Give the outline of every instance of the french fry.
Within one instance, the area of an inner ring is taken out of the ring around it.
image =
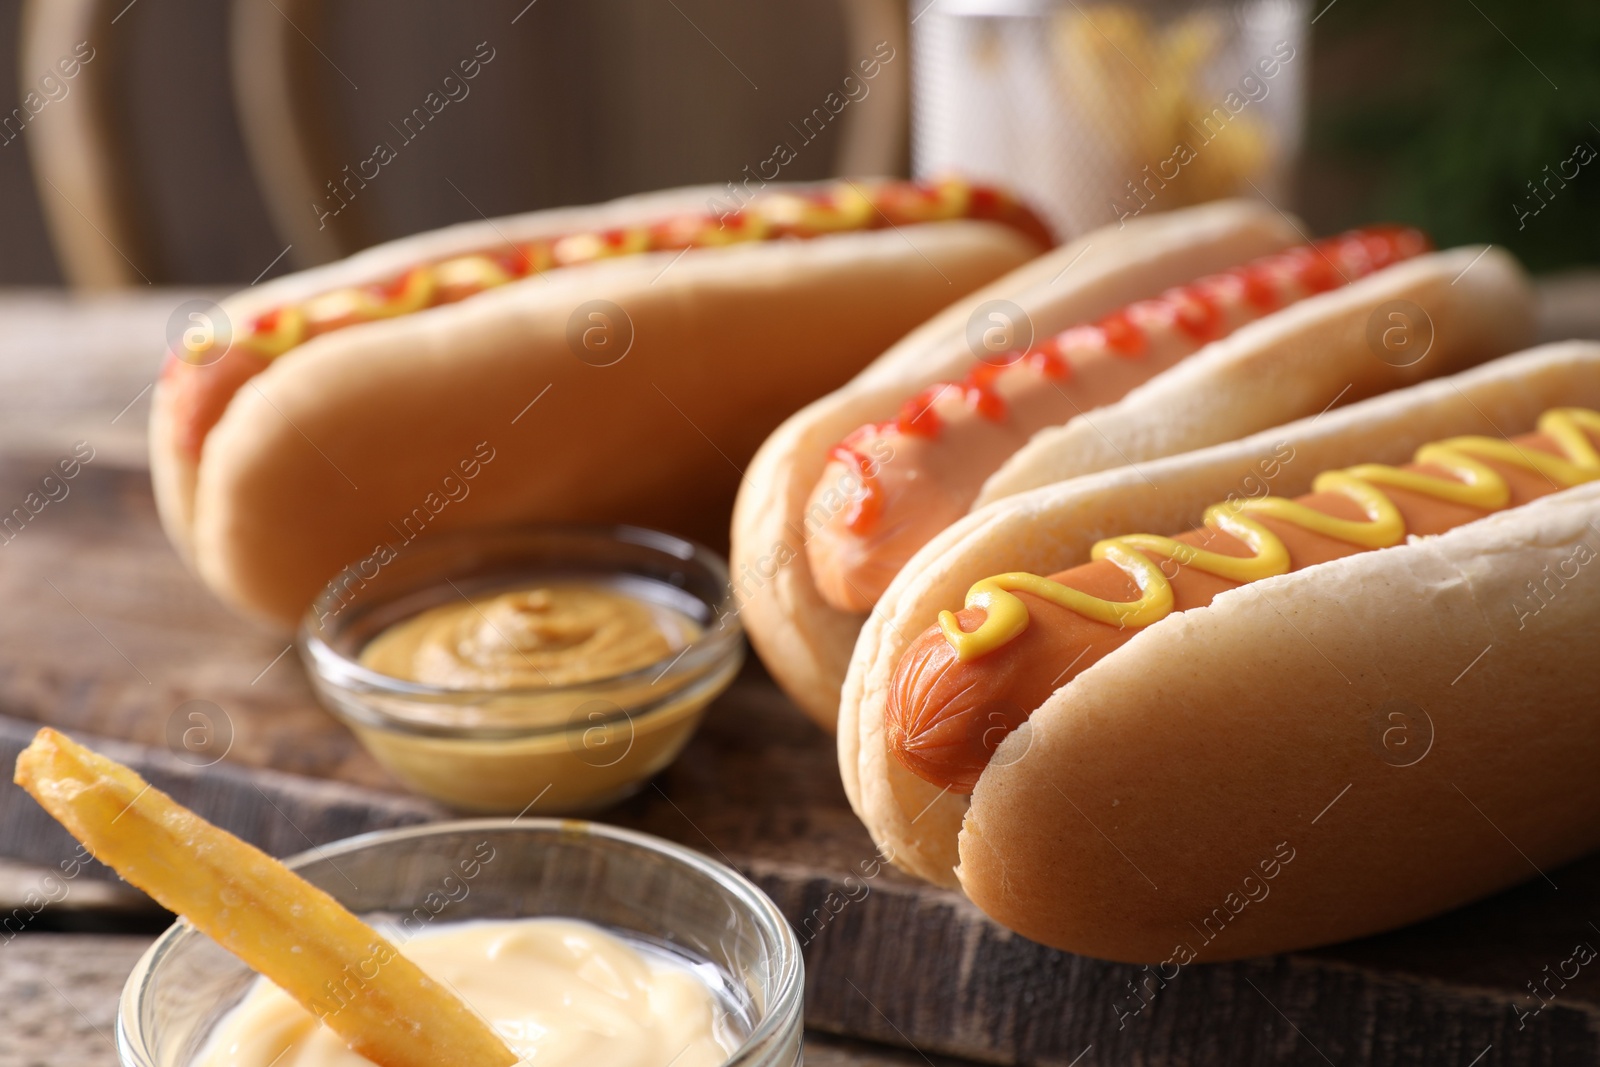
[[[17,760],[15,780],[98,858],[171,911],[176,912],[285,991],[364,1056],[383,1067],[508,1067],[519,1060],[490,1027],[449,989],[433,981],[382,936],[333,899],[266,854],[200,818],[145,782],[137,773],[45,727]]]

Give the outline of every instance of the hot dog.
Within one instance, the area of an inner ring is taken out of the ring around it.
[[[540,212],[408,238],[237,294],[222,304],[216,339],[173,348],[160,375],[152,410],[152,467],[162,519],[175,543],[217,593],[243,612],[280,626],[291,625],[338,568],[408,534],[407,515],[431,529],[542,519],[641,522],[719,541],[740,467],[764,432],[794,407],[843,381],[886,344],[943,305],[1048,247],[1050,234],[1024,206],[1000,190],[950,180],[926,184],[873,180],[806,186],[769,185],[741,203],[709,187],[651,194],[597,207]],[[445,479],[464,487],[461,463],[507,457],[466,493],[439,489]],[[582,352],[597,329],[617,351]],[[535,410],[527,406],[548,387],[552,395]]]
[[[1425,236],[1405,228],[1379,227],[1308,245],[1296,224],[1264,206],[1229,201],[1086,235],[964,301],[887,353],[852,383],[790,418],[759,451],[740,491],[733,528],[734,583],[752,642],[784,689],[821,725],[832,727],[851,647],[864,617],[908,558],[931,537],[974,507],[1052,481],[1213,444],[1500,355],[1531,340],[1533,300],[1526,279],[1509,256],[1476,248],[1428,254]],[[995,355],[973,347],[970,329],[998,298],[1022,307],[1040,341]],[[1369,342],[1370,325],[1385,314],[1401,316],[1422,359],[1398,358]]]
[[[1574,587],[1600,552],[1600,344],[1551,345],[1224,445],[1028,491],[979,509],[936,537],[897,577],[862,634],[844,691],[839,753],[848,795],[877,840],[916,874],[963,888],[980,907],[1023,934],[1072,951],[1136,961],[1247,956],[1373,933],[1485,894],[1600,845],[1599,788],[1577,780],[1600,735],[1586,708],[1593,690],[1585,651],[1600,634],[1600,598]],[[1251,911],[1231,898],[1239,877],[1280,844],[1303,858],[1271,887],[1272,902]],[[1395,721],[1411,727],[1411,748],[1394,757]],[[1530,857],[1507,848],[1465,796]]]
[[[823,599],[840,611],[867,612],[915,549],[968,511],[989,477],[1036,432],[1113,401],[1210,342],[1289,304],[1343,285],[1428,250],[1428,240],[1418,230],[1376,226],[1327,241],[1292,247],[1135,303],[1093,323],[1073,326],[1035,346],[983,361],[962,381],[935,383],[908,399],[895,419],[859,427],[834,447],[807,510],[815,510],[844,475],[854,474],[863,486],[849,507],[831,515],[806,542],[808,560]],[[874,463],[877,454],[893,454],[894,462]]]
[[[886,710],[889,749],[894,758],[925,780],[956,793],[970,794],[994,750],[1050,694],[1130,640],[1138,630],[1177,612],[1203,607],[1224,592],[1258,580],[1438,533],[1600,477],[1600,413],[1582,408],[1550,408],[1539,418],[1537,430],[1513,437],[1465,436],[1423,446],[1406,465],[1369,464],[1323,473],[1296,501],[1272,496],[1208,508],[1206,526],[1172,537],[1133,533],[1098,542],[1091,551],[1093,561],[1047,577],[1013,572],[984,579],[972,587],[960,612],[947,612],[914,642],[896,668]]]

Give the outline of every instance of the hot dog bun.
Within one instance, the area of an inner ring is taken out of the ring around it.
[[[807,500],[829,460],[829,447],[863,422],[891,416],[910,395],[928,385],[966,372],[976,361],[966,333],[974,310],[989,300],[1007,299],[1026,311],[1038,337],[1101,316],[1133,301],[1299,242],[1297,224],[1257,201],[1224,201],[1144,218],[1087,234],[954,304],[900,341],[844,386],[792,415],[767,439],[748,468],[735,505],[731,542],[731,570],[746,632],[780,687],[818,724],[832,730],[838,711],[839,690],[863,616],[833,609],[819,596],[805,554]]]
[[[631,521],[719,543],[740,471],[766,431],[795,407],[837,385],[905,331],[957,297],[1031,258],[1040,246],[1014,228],[987,221],[958,220],[792,240],[637,255],[569,267],[479,293],[464,301],[322,333],[278,357],[234,394],[193,462],[175,444],[171,390],[157,386],[152,413],[152,468],[163,524],[204,580],[230,605],[273,626],[291,627],[331,576],[383,543],[404,544],[415,525],[440,530],[523,521]],[[625,225],[704,208],[727,191],[705,187],[461,226],[396,242],[238,295],[222,305],[237,327],[266,310],[336,288],[382,280],[416,264],[503,243]],[[633,346],[618,363],[597,367],[578,358],[568,342],[569,320],[580,304],[610,300],[631,320]],[[464,484],[458,466],[493,453],[472,482]],[[446,476],[467,491],[446,497]]]
[[[793,416],[765,443],[749,470],[736,507],[732,542],[734,583],[752,643],[782,687],[819,724],[832,729],[851,646],[865,616],[835,609],[821,596],[805,547],[813,531],[814,486],[830,460],[829,447],[861,423],[886,417],[917,390],[976,363],[966,332],[968,316],[986,300],[1006,297],[1026,309],[1039,336],[1103,314],[1122,303],[1302,240],[1299,228],[1261,204],[1222,202],[1089,234],[969,297],[906,339],[842,389]],[[1513,258],[1494,249],[1465,248],[1416,257],[1265,316],[1158,374],[1120,400],[1038,434],[987,481],[978,504],[1071,476],[1203,447],[1435,375],[1451,373],[1527,344],[1533,337],[1534,294]],[[1374,348],[1367,338],[1373,320],[1393,308],[1414,319],[1418,307],[1424,316],[1410,342],[1429,345],[1422,359]]]
[[[708,186],[647,193],[596,206],[552,209],[502,219],[463,223],[387,242],[338,261],[283,276],[232,294],[220,304],[231,328],[242,329],[246,323],[276,307],[346,286],[365,284],[384,279],[409,266],[497,245],[622,224],[629,220],[700,209],[719,191]],[[173,446],[171,390],[158,385],[153,398],[150,429],[152,472],[158,510],[166,532],[187,560],[193,561],[194,497],[198,463]]]
[[[1336,396],[1343,405],[1402,385],[1461,370],[1529,344],[1534,336],[1534,298],[1527,275],[1513,257],[1499,249],[1468,246],[1421,256],[1251,323],[1111,404],[1059,427],[1040,432],[987,481],[978,504],[1096,471],[1204,447],[1318,411]],[[1432,344],[1419,359],[1401,349],[1383,358],[1370,337],[1376,316],[1379,330],[1397,329],[1409,333],[1408,345]],[[1423,311],[1426,320],[1417,323],[1408,304]],[[1392,327],[1385,311],[1402,316]]]
[[[1570,587],[1572,561],[1600,550],[1600,484],[1581,485],[1434,536],[1258,581],[1154,624],[1050,696],[998,749],[969,800],[940,792],[887,757],[883,729],[887,687],[903,651],[940,609],[957,605],[973,581],[1004,570],[1049,573],[1084,561],[1094,540],[1138,530],[1178,531],[1197,524],[1202,509],[1261,478],[1261,460],[1294,449],[1269,487],[1275,496],[1305,492],[1316,473],[1357,462],[1403,462],[1418,445],[1458,434],[1519,435],[1552,406],[1600,407],[1600,344],[1571,342],[1540,348],[1223,445],[1034,489],[982,508],[947,530],[902,571],[861,633],[844,690],[839,736],[841,770],[851,802],[887,855],[926,879],[961,888],[995,918],[1027,936],[1071,951],[1140,962],[1249,956],[1373,933],[1426,916],[1546,870],[1600,843],[1599,788],[1583,768],[1600,735],[1587,712],[1590,670],[1584,659],[1600,632],[1600,600],[1569,587],[1529,602],[1528,585],[1554,572]],[[1405,767],[1385,760],[1372,731],[1387,707],[1420,710],[1433,725]],[[1276,861],[1269,889],[1260,863]]]

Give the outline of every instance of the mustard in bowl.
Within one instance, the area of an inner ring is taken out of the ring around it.
[[[306,614],[299,647],[319,698],[404,785],[461,811],[484,813],[569,813],[595,810],[619,802],[670,763],[688,742],[711,700],[727,687],[743,662],[744,646],[724,563],[708,550],[667,534],[631,527],[511,527],[438,536],[400,550],[380,565],[343,571]]]

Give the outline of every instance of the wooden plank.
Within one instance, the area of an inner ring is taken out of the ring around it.
[[[40,506],[43,479],[56,460],[0,456],[0,519],[22,511],[0,534],[6,565],[0,569],[0,601],[9,606],[0,621],[0,712],[160,748],[182,749],[181,739],[195,712],[209,717],[219,745],[232,730],[229,761],[377,788],[395,786],[348,733],[317,706],[287,640],[235,620],[189,575],[160,532],[145,472],[90,462],[71,480],[59,482],[66,495]],[[200,762],[221,754],[214,751],[190,756]],[[30,493],[39,512],[29,516]]]
[[[114,936],[33,934],[20,937],[0,948],[0,1025],[7,1039],[0,1043],[0,1067],[40,1067],[71,1064],[86,1067],[116,1067],[115,1017],[122,984],[151,939],[145,936]]]
[[[57,291],[0,289],[0,455],[51,463],[80,439],[95,447],[98,463],[146,470],[146,426],[151,392],[170,319],[179,306],[194,299],[221,299],[223,290],[171,289],[74,298]],[[18,503],[7,499],[6,510]]]

